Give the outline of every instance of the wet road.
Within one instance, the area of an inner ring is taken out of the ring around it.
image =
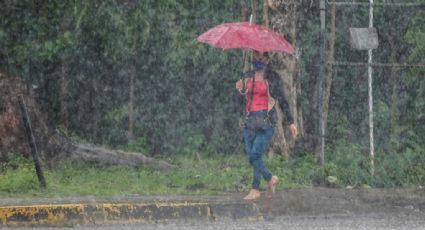
[[[255,230],[259,229],[270,230],[279,230],[283,229],[300,230],[310,229],[315,230],[335,229],[342,230],[373,230],[377,229],[388,230],[395,229],[400,230],[414,230],[425,229],[425,219],[423,215],[406,215],[402,214],[396,215],[378,214],[363,216],[317,216],[313,217],[303,216],[289,216],[279,217],[259,221],[239,220],[229,220],[213,222],[214,221],[206,221],[198,222],[195,220],[180,221],[156,224],[145,224],[117,225],[89,227],[88,226],[82,227],[77,226],[64,228],[45,228],[53,230],[68,230],[72,229],[85,230],[91,229],[100,230],[137,230],[141,229],[148,230],[196,230],[200,229],[211,230]],[[27,230],[35,228],[13,228],[13,230]],[[46,229],[44,228],[36,228],[39,229]]]
[[[23,230],[36,229],[67,230],[73,229],[82,230],[94,229],[99,230],[127,230],[144,229],[151,230],[155,229],[164,230],[193,230],[197,229],[214,230],[228,229],[233,230],[270,229],[268,230],[287,229],[293,230],[310,229],[318,230],[325,229],[352,230],[356,229],[404,229],[408,230],[425,229],[425,190],[380,190],[376,189],[362,190],[351,190],[314,188],[310,189],[294,189],[281,191],[271,199],[262,199],[253,203],[261,214],[262,220],[247,220],[254,215],[235,215],[235,212],[241,214],[241,206],[236,205],[234,209],[228,209],[232,212],[221,212],[216,208],[212,209],[216,221],[206,217],[202,219],[172,219],[160,219],[160,223],[93,226],[73,226],[53,228],[36,227],[32,228],[0,228],[1,229]],[[215,201],[230,204],[241,197],[229,195],[225,196],[205,198],[213,207]],[[138,198],[132,202],[139,202]]]

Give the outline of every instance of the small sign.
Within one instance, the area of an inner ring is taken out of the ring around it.
[[[378,46],[378,36],[376,28],[372,27],[374,28],[351,28],[349,29],[350,33],[350,43],[352,48],[354,49],[363,50],[376,49]]]

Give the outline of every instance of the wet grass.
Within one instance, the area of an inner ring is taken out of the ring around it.
[[[25,196],[29,195],[40,196],[82,196],[86,195],[105,196],[155,195],[167,195],[171,194],[190,195],[212,195],[237,192],[247,192],[250,187],[252,171],[244,155],[239,155],[208,157],[201,159],[189,156],[183,156],[165,159],[178,167],[173,172],[165,172],[149,168],[138,169],[120,166],[106,167],[94,167],[78,162],[68,161],[52,168],[43,168],[48,188],[40,190],[33,164],[29,160],[17,159],[2,166],[0,177],[0,196]],[[290,186],[285,176],[289,175],[284,166],[276,162],[285,162],[279,157],[272,160],[267,160],[267,164],[282,178],[282,183],[278,186],[285,187]]]
[[[149,168],[142,168],[138,169],[118,166],[108,167],[95,167],[79,162],[67,161],[50,168],[44,167],[47,184],[47,189],[40,189],[33,164],[30,160],[15,157],[6,164],[1,165],[0,174],[0,196],[5,197],[36,196],[42,197],[49,196],[83,196],[87,195],[102,196],[160,195],[214,195],[239,192],[244,193],[249,190],[252,176],[252,171],[244,155],[240,154],[232,155],[217,155],[206,157],[183,155],[165,159],[178,167],[173,172],[165,172]],[[409,163],[409,159],[387,155],[382,164],[377,163],[375,176],[373,177],[368,173],[368,169],[360,165],[366,159],[360,158],[353,158],[346,154],[342,156],[335,153],[323,169],[313,156],[309,155],[289,159],[279,156],[265,160],[270,170],[280,178],[279,189],[288,188],[323,185],[335,187],[343,187],[348,186],[359,187],[368,184],[375,187],[386,187],[420,185],[424,185],[425,172],[423,164],[419,164],[413,169],[411,164],[400,168],[401,159]],[[325,179],[331,176],[337,181],[330,183]],[[397,178],[393,172],[397,167]],[[261,188],[265,188],[264,180]]]

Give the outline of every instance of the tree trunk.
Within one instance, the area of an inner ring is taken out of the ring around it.
[[[268,1],[266,0],[263,3],[263,16],[264,26],[268,28],[270,25],[269,15],[268,8],[269,10]]]
[[[247,5],[246,0],[240,0],[241,12],[241,21],[246,21],[248,18],[249,14],[249,10]]]
[[[241,8],[241,21],[245,21],[249,20],[249,10],[247,4],[245,0],[241,0],[240,2]],[[243,53],[243,72],[245,72],[249,71],[250,67],[250,63],[249,56],[250,52],[244,50]]]
[[[391,102],[390,111],[390,125],[391,123],[390,132],[390,140],[391,148],[393,149],[397,149],[397,144],[398,142],[396,141],[399,135],[399,129],[398,131],[399,123],[399,115],[400,113],[398,107],[399,101],[398,103],[399,94],[398,96],[399,80],[398,74],[396,68],[392,67],[391,70],[390,78],[391,90],[391,99],[390,104]],[[392,45],[396,45],[391,42],[391,62],[396,63],[398,62],[397,53],[397,49]]]
[[[392,67],[391,66],[390,73],[389,83],[391,87],[390,113],[390,144],[392,149],[398,149],[399,141],[396,140],[399,138],[400,132],[399,126],[400,112],[398,105],[399,105],[399,94],[400,80],[400,73],[398,68]],[[390,63],[396,63],[400,62],[400,55],[398,52],[399,49],[397,47],[400,42],[398,39],[397,29],[393,28],[394,29],[390,29],[390,37],[389,42],[391,50],[390,59]],[[393,19],[389,21],[396,24],[396,20]]]
[[[295,48],[296,44],[296,10],[297,6],[296,2],[291,1],[287,2],[285,1],[267,0],[269,16],[267,17],[270,21],[270,28],[285,36],[285,37]],[[297,86],[296,73],[297,65],[295,57],[284,54],[278,54],[274,53],[272,56],[272,65],[275,71],[281,76],[283,83],[283,88],[291,110],[295,122],[299,123],[298,109],[297,104]],[[276,134],[273,139],[269,152],[269,156],[271,156],[273,152],[280,152],[286,156],[290,155],[290,149],[292,149],[295,143],[288,133],[282,126],[278,125]],[[278,111],[278,124],[282,124],[283,118],[283,114]],[[285,124],[285,127],[290,124]]]
[[[66,129],[68,129],[69,125],[69,120],[68,105],[69,97],[68,86],[69,84],[68,73],[69,66],[68,62],[68,58],[65,53],[65,55],[61,58],[61,70],[59,99],[60,101],[60,125],[61,125]],[[64,16],[60,27],[60,31],[62,36],[69,30],[70,24],[70,18],[66,16]]]
[[[135,85],[134,87],[135,82],[136,70],[135,64],[133,64],[133,65],[129,67],[129,78],[130,76],[129,85],[129,105],[128,103],[129,109],[129,114],[128,133],[128,140],[129,142],[133,140],[134,117],[134,101]]]
[[[69,82],[67,73],[68,71],[68,60],[65,58],[61,58],[61,70],[60,91],[60,125],[61,125],[66,129],[70,128],[69,127],[69,118],[68,107],[69,95],[68,88]]]
[[[34,99],[34,94],[28,84],[24,82],[21,78],[10,76],[0,71],[0,161],[7,161],[8,153],[20,153],[26,156],[30,156],[30,151],[23,123],[22,115],[19,109],[19,96],[22,96],[26,102],[37,147],[39,151],[40,158],[46,162],[53,163],[65,159],[75,159],[84,161],[96,165],[122,165],[134,167],[152,166],[152,167],[164,170],[172,170],[174,166],[163,161],[159,161],[139,153],[126,152],[118,150],[110,150],[94,146],[82,145],[74,143],[66,137],[54,127],[49,127],[46,122],[46,117],[39,109]]]
[[[251,13],[252,17],[252,21],[253,23],[257,22],[257,10],[258,0],[252,0],[252,11]]]

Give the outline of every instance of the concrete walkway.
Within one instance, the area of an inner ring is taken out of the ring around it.
[[[243,194],[233,194],[218,196],[138,196],[122,198],[82,197],[50,198],[0,198],[0,226],[58,226],[91,225],[147,223],[159,223],[174,220],[187,220],[192,219],[210,221],[215,221],[241,219],[259,220],[285,216],[342,216],[364,215],[382,213],[410,215],[425,218],[425,189],[399,189],[391,190],[369,189],[338,189],[316,188],[279,190],[272,199],[263,197],[253,202],[246,202],[242,200]]]

